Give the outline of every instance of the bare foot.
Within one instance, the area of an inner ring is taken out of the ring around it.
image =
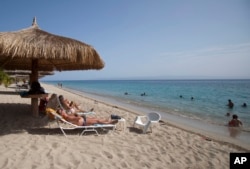
[[[113,120],[112,119],[111,124],[115,124],[118,123],[118,120]]]

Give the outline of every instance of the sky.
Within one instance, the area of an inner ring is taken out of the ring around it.
[[[54,34],[77,39],[94,47],[105,62],[105,67],[100,70],[74,71],[67,71],[57,72],[52,76],[47,76],[41,79],[42,81],[51,80],[86,80],[141,79],[250,79],[250,0],[104,0],[35,0],[2,0],[0,8],[0,32],[15,31],[29,27],[32,23],[33,17],[36,17],[38,25],[41,29]]]

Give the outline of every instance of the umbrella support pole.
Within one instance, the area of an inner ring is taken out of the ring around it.
[[[38,103],[38,98],[31,98],[31,105],[32,107],[31,108],[32,116],[37,117],[39,116]]]
[[[32,62],[32,71],[30,79],[32,85],[33,82],[38,82],[38,59],[33,59]],[[39,116],[38,107],[38,98],[31,98],[31,102],[32,114],[34,117],[38,117]]]

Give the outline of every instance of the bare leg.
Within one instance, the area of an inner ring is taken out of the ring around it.
[[[90,118],[88,117],[86,121],[87,121],[86,124],[86,125],[101,124],[115,124],[119,121],[117,120],[112,120],[102,119]]]

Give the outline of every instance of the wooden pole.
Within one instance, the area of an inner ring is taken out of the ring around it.
[[[30,80],[30,84],[32,84],[32,82],[36,82],[37,81],[38,83],[38,59],[33,59],[32,62],[32,70]],[[34,117],[38,117],[39,116],[38,103],[38,98],[31,98],[31,108],[32,114]]]

